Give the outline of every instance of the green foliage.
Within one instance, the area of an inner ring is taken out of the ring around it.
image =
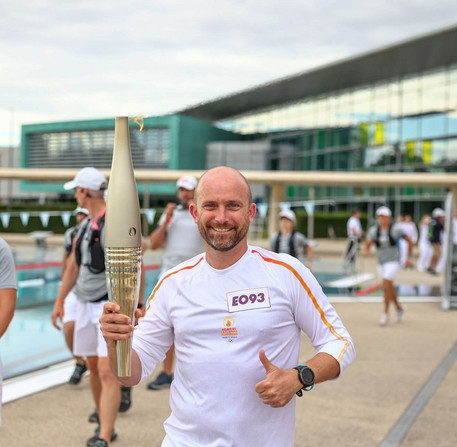
[[[347,235],[346,224],[352,213],[337,211],[339,212],[329,212],[331,213],[318,212],[314,214],[314,238],[328,238],[332,227],[337,238],[345,238]],[[296,230],[308,236],[308,216],[305,211],[296,211],[297,223]],[[366,214],[362,214],[361,219],[362,228],[366,229],[367,223],[367,218]]]

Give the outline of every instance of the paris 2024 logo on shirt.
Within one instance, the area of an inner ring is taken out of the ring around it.
[[[231,343],[232,342],[237,338],[238,338],[238,332],[235,326],[235,321],[233,317],[229,316],[228,316],[223,319],[223,327],[221,331],[222,338],[226,340]]]

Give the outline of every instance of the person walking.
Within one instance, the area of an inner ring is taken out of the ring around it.
[[[364,234],[360,221],[361,213],[359,209],[353,209],[350,217],[347,222],[347,244],[344,261],[344,265],[345,269],[351,272],[354,272],[356,259],[359,248],[360,242]]]
[[[417,270],[420,272],[425,271],[429,268],[431,259],[433,254],[433,250],[429,238],[429,228],[431,220],[430,215],[424,214],[419,223],[419,237],[418,242],[419,256],[417,262]]]
[[[279,221],[280,231],[273,235],[270,240],[270,247],[277,253],[287,253],[297,258],[306,259],[304,263],[309,268],[311,268],[313,254],[313,250],[305,235],[295,230],[296,222],[296,216],[294,212],[290,210],[282,210],[279,214]]]
[[[417,243],[418,239],[418,233],[416,225],[413,221],[411,214],[405,214],[402,221],[399,224],[403,231],[405,235],[411,239],[413,246]],[[412,263],[407,264],[406,262],[409,257],[408,255],[409,249],[409,245],[405,239],[401,238],[399,241],[400,259],[400,264],[402,268],[412,268]]]
[[[74,370],[69,380],[69,383],[75,385],[79,384],[83,375],[87,370],[87,366],[84,357],[78,356],[73,353],[74,329],[76,316],[77,298],[75,292],[75,287],[69,293],[65,299],[65,305],[64,314],[62,319],[63,327],[63,331],[66,343],[76,362]],[[79,229],[81,222],[87,218],[89,214],[88,210],[78,206],[75,211],[76,225],[67,229],[64,235],[64,252],[62,260],[62,277],[66,269],[68,260],[72,252],[74,239]]]
[[[98,414],[99,424],[94,434],[87,442],[87,447],[103,447],[118,437],[114,427],[121,399],[121,391],[119,383],[109,367],[107,356],[106,344],[99,329],[100,325],[99,320],[104,305],[108,300],[104,261],[104,221],[106,205],[103,194],[107,187],[107,181],[100,171],[92,167],[87,167],[80,170],[74,179],[63,186],[67,190],[74,189],[74,196],[79,207],[88,209],[90,217],[84,221],[75,237],[74,248],[68,260],[51,317],[53,325],[60,330],[58,320],[62,321],[64,314],[64,301],[76,284],[77,304],[73,347],[75,355],[86,357],[92,394]]]
[[[432,250],[433,252],[429,267],[427,270],[430,274],[435,275],[437,274],[437,266],[441,258],[443,252],[442,247],[442,241],[444,229],[445,213],[443,209],[439,208],[435,208],[432,213],[432,218],[429,229],[429,240],[432,246]]]
[[[17,297],[17,285],[15,267],[13,256],[9,247],[5,240],[0,237],[0,340],[6,331],[14,315]],[[3,367],[0,357],[0,427],[2,424],[1,418],[2,396]]]
[[[164,274],[148,299],[146,313],[134,330],[130,317],[120,314],[120,307],[114,303],[106,303],[100,320],[102,331],[107,343],[109,360],[113,372],[117,371],[116,342],[133,337],[132,362],[132,376],[118,379],[125,385],[134,385],[145,379],[162,359],[174,341],[176,350],[176,370],[170,393],[171,416],[164,423],[166,435],[161,446],[245,446],[256,447],[273,446],[290,447],[294,445],[296,397],[309,393],[316,384],[339,377],[356,357],[352,339],[312,273],[297,258],[247,244],[247,232],[256,212],[249,185],[240,172],[227,167],[217,167],[206,172],[200,178],[190,210],[204,240],[205,252],[171,269]],[[308,336],[317,353],[309,359],[299,360],[301,331]],[[145,443],[151,442],[145,431]]]
[[[377,250],[378,271],[381,278],[384,298],[384,311],[380,320],[380,325],[383,326],[387,325],[389,321],[389,310],[390,304],[393,304],[397,312],[396,319],[397,324],[401,322],[404,312],[404,307],[399,304],[396,290],[394,284],[394,280],[400,266],[400,252],[398,246],[399,239],[404,238],[409,245],[409,257],[406,261],[406,267],[411,264],[410,258],[412,254],[413,243],[409,237],[405,235],[399,223],[391,224],[392,214],[389,208],[385,206],[382,206],[376,210],[377,221],[377,225],[371,226],[368,230],[363,254],[367,257],[371,245],[375,243]]]

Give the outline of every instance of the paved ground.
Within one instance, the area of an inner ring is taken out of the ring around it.
[[[443,311],[439,302],[408,302],[403,324],[393,323],[383,328],[377,325],[382,308],[378,298],[372,298],[370,303],[355,298],[348,302],[335,302],[335,307],[345,323],[355,342],[358,358],[339,380],[321,384],[297,401],[296,446],[334,446],[363,447],[400,445],[404,447],[444,447],[457,445],[457,363],[454,357],[447,357],[450,352],[457,352],[457,310]],[[41,446],[83,446],[95,427],[86,420],[93,409],[87,376],[79,386],[64,385],[6,404],[2,412],[3,426],[0,430],[0,445]],[[133,407],[126,413],[120,414],[116,427],[120,436],[113,446],[160,446],[164,435],[162,424],[169,413],[168,400],[169,390],[150,392],[142,383],[133,390]],[[344,241],[319,241],[316,251],[316,262],[331,265],[340,262]],[[439,286],[443,276],[435,277],[409,270],[400,272],[398,282]],[[301,358],[305,360],[313,355],[313,350],[304,337]],[[375,272],[374,257],[364,260],[364,272]],[[407,435],[389,435],[390,431],[400,420],[399,432]],[[436,391],[431,386],[434,372],[441,372],[443,377],[435,381]],[[406,420],[401,416],[413,414],[423,406],[423,410]],[[429,394],[421,395],[428,390]]]

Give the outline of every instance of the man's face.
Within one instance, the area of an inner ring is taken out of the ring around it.
[[[228,251],[235,247],[246,238],[249,226],[253,219],[256,211],[255,204],[249,202],[248,196],[245,186],[237,179],[226,178],[221,182],[220,178],[211,178],[206,179],[199,192],[197,204],[192,204],[190,210],[197,224],[202,237],[209,246],[218,251]]]
[[[380,215],[376,218],[378,219],[378,223],[382,226],[387,226],[389,225],[391,221],[391,217],[389,216]]]
[[[79,207],[86,208],[86,200],[87,194],[85,193],[85,189],[80,187],[75,187],[74,192],[74,197]]]
[[[178,190],[178,198],[181,204],[186,205],[184,206],[189,207],[190,203],[193,201],[194,195],[194,191],[196,190],[188,190],[182,187],[181,186]]]
[[[294,223],[294,222],[289,219],[285,217],[281,217],[279,222],[280,228],[281,231],[284,232],[288,233],[292,232],[293,229],[295,224]]]
[[[87,216],[86,214],[82,213],[77,213],[76,218],[76,220],[78,224],[82,222]]]

